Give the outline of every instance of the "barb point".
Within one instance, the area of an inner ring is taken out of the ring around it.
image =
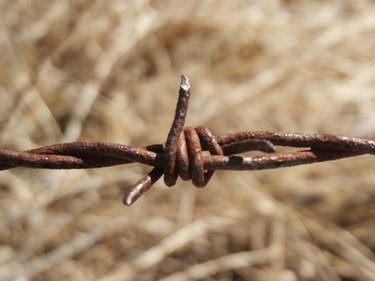
[[[188,77],[185,75],[181,75],[181,82],[180,87],[184,89],[185,91],[189,91],[190,87],[190,83]]]

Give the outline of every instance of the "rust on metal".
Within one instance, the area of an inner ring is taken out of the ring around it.
[[[123,198],[124,204],[129,205],[133,203],[153,185],[164,174],[165,185],[174,186],[179,175],[182,180],[191,180],[196,187],[203,187],[208,183],[215,170],[251,170],[272,169],[333,160],[365,154],[375,154],[375,140],[362,138],[319,134],[311,134],[272,132],[239,132],[216,136],[207,127],[184,128],[190,93],[190,84],[188,78],[182,75],[175,115],[165,146],[158,144],[151,145],[144,147],[133,147],[120,144],[104,142],[76,142],[50,145],[22,152],[0,149],[0,170],[4,170],[17,167],[21,167],[52,169],[83,169],[105,167],[136,162],[154,167],[148,174],[128,189]],[[302,150],[291,152],[275,153],[275,146],[284,146],[302,148]],[[239,154],[247,151],[260,151],[268,154],[254,156],[243,156]],[[208,151],[209,155],[204,154],[203,151]]]

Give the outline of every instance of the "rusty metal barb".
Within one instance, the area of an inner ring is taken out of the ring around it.
[[[181,81],[178,100],[176,108],[175,117],[172,124],[170,131],[168,135],[165,147],[164,171],[164,180],[165,184],[169,186],[173,186],[177,179],[176,158],[177,160],[177,147],[183,128],[185,121],[187,111],[188,107],[188,102],[190,95],[190,84],[188,78],[184,75],[181,76]]]
[[[188,78],[182,75],[175,115],[165,146],[158,144],[141,147],[133,147],[120,144],[104,142],[76,142],[50,145],[22,152],[0,149],[0,170],[23,166],[31,168],[60,169],[83,169],[105,167],[136,162],[154,167],[150,172],[127,190],[123,199],[124,204],[131,205],[154,184],[164,174],[165,185],[174,186],[179,175],[184,180],[191,180],[195,186],[202,187],[206,185],[212,176],[215,170],[252,170],[271,169],[333,160],[365,154],[375,154],[375,139],[370,139],[320,134],[309,134],[273,132],[239,132],[216,136],[207,127],[184,128],[184,124],[190,95],[190,84]],[[275,153],[275,146],[283,146],[305,148],[299,151],[279,153]],[[249,157],[241,156],[240,153],[256,150],[267,154]],[[205,155],[202,151],[208,151],[210,155]]]

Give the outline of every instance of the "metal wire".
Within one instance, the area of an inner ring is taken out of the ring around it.
[[[128,189],[123,199],[124,204],[131,205],[143,194],[164,174],[165,185],[174,186],[178,177],[184,180],[191,180],[196,187],[203,187],[208,183],[215,170],[252,170],[271,169],[332,160],[366,154],[375,154],[375,140],[343,136],[315,134],[257,132],[239,132],[216,136],[207,127],[184,128],[184,124],[190,95],[190,84],[188,78],[182,74],[175,116],[165,146],[158,144],[141,147],[133,147],[120,144],[104,142],[76,142],[50,145],[22,152],[0,149],[0,170],[18,167],[53,169],[83,169],[104,167],[137,162],[155,167],[148,174]],[[275,153],[275,146],[302,147],[306,149],[294,152]],[[247,158],[238,154],[254,150],[269,153]],[[203,155],[202,151],[209,151],[210,155]]]

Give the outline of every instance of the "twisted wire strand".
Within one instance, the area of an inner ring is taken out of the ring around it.
[[[128,205],[132,204],[154,184],[163,174],[165,185],[174,186],[178,177],[184,180],[191,180],[196,187],[203,187],[208,183],[215,170],[252,170],[271,169],[333,160],[365,154],[375,154],[375,139],[370,139],[331,135],[271,132],[258,131],[254,132],[238,132],[216,136],[207,127],[184,128],[184,124],[188,107],[188,102],[190,95],[190,84],[188,78],[182,75],[175,115],[165,146],[161,144],[150,145],[143,147],[132,147],[127,145],[105,142],[76,142],[50,145],[20,152],[0,148],[0,171],[16,167],[42,168],[49,169],[83,169],[105,167],[136,162],[154,167],[149,173],[128,189],[123,198],[123,202]],[[299,151],[279,153],[275,153],[275,145],[292,147],[305,148]],[[254,150],[270,154],[247,157],[238,154]],[[203,151],[208,151],[211,155],[204,155]]]

